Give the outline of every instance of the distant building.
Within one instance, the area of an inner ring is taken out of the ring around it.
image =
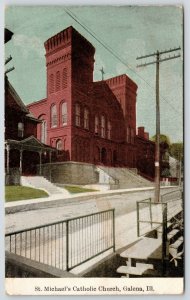
[[[37,127],[37,137],[42,142],[58,149],[57,161],[69,161],[84,162],[99,165],[116,166],[136,168],[149,176],[154,177],[154,143],[149,140],[148,133],[145,132],[142,126],[136,135],[136,101],[137,85],[125,74],[106,80],[93,82],[94,59],[95,49],[85,38],[72,27],[70,27],[50,38],[45,42],[46,56],[47,86],[47,98],[31,103],[27,107],[38,120],[41,120]]]

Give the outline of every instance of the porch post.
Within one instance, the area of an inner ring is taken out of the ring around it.
[[[5,173],[9,174],[10,168],[9,170],[9,166],[10,158],[9,160],[10,156],[9,158],[10,154],[10,146],[8,145],[6,145],[7,157],[6,162],[6,166],[7,172]]]
[[[23,151],[21,148],[20,153],[20,166],[19,164],[20,175],[22,175],[22,163],[23,155]]]
[[[40,176],[42,173],[42,167],[41,169],[42,161],[42,151],[39,152],[40,160],[39,173]]]

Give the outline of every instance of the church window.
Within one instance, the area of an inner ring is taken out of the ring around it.
[[[52,104],[51,111],[51,127],[57,127],[57,109],[55,103],[53,106]]]
[[[130,143],[130,129],[131,128],[127,127],[127,143]]]
[[[67,123],[67,104],[68,103],[64,102],[61,104],[61,108],[62,120],[62,125],[66,125]]]
[[[131,143],[134,144],[134,140],[135,132],[133,128],[131,128]]]
[[[60,73],[58,70],[56,73],[56,91],[59,91],[60,89]]]
[[[56,142],[56,148],[58,152],[58,154],[62,154],[63,148],[63,143],[61,139],[58,139]]]
[[[108,134],[108,139],[111,139],[111,123],[112,122],[108,121],[108,132],[107,130]]]
[[[77,103],[75,106],[75,124],[76,126],[80,126],[81,122],[81,116],[80,109],[80,105]]]
[[[95,116],[95,134],[98,134],[99,132],[99,120],[98,116]]]
[[[85,108],[84,111],[84,127],[85,129],[89,129],[89,110]]]
[[[101,137],[105,138],[105,118],[102,114],[101,119]]]

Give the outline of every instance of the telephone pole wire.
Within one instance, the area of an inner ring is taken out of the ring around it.
[[[137,60],[142,59],[149,57],[156,57],[156,59],[157,60],[146,63],[138,65],[136,66],[138,67],[142,67],[153,64],[156,64],[156,132],[155,153],[155,197],[154,202],[158,203],[159,201],[160,203],[160,111],[159,90],[159,86],[160,66],[160,62],[161,62],[173,59],[180,57],[180,54],[175,55],[162,58],[160,56],[163,54],[169,53],[175,51],[177,51],[181,49],[180,47],[177,48],[171,49],[163,51],[158,51],[157,49],[157,52],[139,57],[136,58]]]

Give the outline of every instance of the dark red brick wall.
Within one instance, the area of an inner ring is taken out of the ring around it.
[[[64,151],[68,152],[67,158],[73,161],[77,161],[114,166],[120,166],[137,167],[137,162],[143,152],[141,143],[135,138],[136,134],[136,100],[137,86],[127,75],[123,75],[103,81],[93,83],[94,57],[95,49],[90,43],[73,28],[69,27],[46,41],[44,45],[46,50],[47,84],[47,98],[37,102],[28,105],[29,110],[33,113],[36,118],[47,120],[47,144],[56,147],[57,140],[62,140],[64,145]],[[102,115],[105,117],[105,129],[106,135],[104,139],[100,134],[101,127],[99,124],[99,133],[95,134],[95,116],[99,116],[99,122]],[[58,116],[57,127],[52,128],[50,112],[52,105],[56,105]],[[66,101],[68,114],[67,125],[62,125],[61,116],[61,103]],[[81,119],[80,127],[75,125],[76,110],[76,104],[80,105]],[[89,112],[89,129],[84,129],[84,111],[87,108]],[[152,146],[147,139],[148,135],[143,137],[146,141],[142,147],[152,148]],[[111,124],[111,139],[108,138],[108,120]],[[39,124],[37,134],[39,140],[41,135]],[[59,153],[58,161],[66,159]]]

